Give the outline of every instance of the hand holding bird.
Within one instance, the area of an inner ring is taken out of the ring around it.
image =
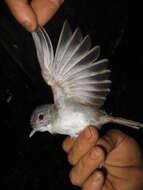
[[[77,139],[75,139],[68,137],[64,140],[63,147],[64,151],[67,153],[69,161],[72,167],[70,174],[70,179],[73,185],[80,186],[84,190],[113,190],[111,189],[118,190],[143,190],[143,159],[140,147],[139,146],[134,139],[126,135],[118,130],[110,130],[101,138],[98,131],[95,127],[90,126],[81,133]],[[98,167],[102,165],[102,168]]]

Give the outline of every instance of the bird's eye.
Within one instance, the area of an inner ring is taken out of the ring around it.
[[[44,116],[43,114],[39,114],[38,118],[39,118],[40,121],[43,120]]]

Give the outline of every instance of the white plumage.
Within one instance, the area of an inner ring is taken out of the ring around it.
[[[46,83],[51,86],[53,91],[54,99],[55,104],[45,109],[45,105],[44,107],[37,108],[33,115],[31,120],[34,131],[48,131],[52,133],[56,133],[67,134],[75,137],[86,127],[91,124],[96,125],[96,127],[101,127],[105,123],[112,122],[129,126],[134,128],[138,128],[143,127],[143,125],[139,123],[128,120],[107,115],[104,111],[100,110],[104,103],[107,95],[110,91],[109,86],[110,88],[111,82],[109,79],[110,71],[107,67],[108,65],[108,59],[104,59],[98,60],[100,55],[100,47],[98,46],[91,48],[91,41],[88,35],[83,38],[83,37],[78,27],[72,34],[72,32],[69,23],[65,20],[59,39],[56,51],[54,57],[54,52],[50,38],[47,33],[43,27],[39,27],[36,32],[32,32],[33,39],[36,47],[37,55],[41,69],[42,75]],[[41,112],[43,115],[42,120],[38,117]],[[52,116],[48,117],[47,114],[52,115]]]
[[[107,68],[108,59],[104,59],[97,61],[99,57],[100,53],[100,47],[98,46],[94,47],[90,50],[91,42],[89,36],[87,36],[83,39],[81,32],[78,28],[72,33],[69,25],[67,21],[65,21],[59,40],[57,47],[56,52],[54,57],[52,44],[48,35],[43,28],[38,28],[37,32],[33,33],[33,37],[36,45],[38,59],[42,70],[43,77],[48,84],[56,91],[57,91],[56,87],[61,88],[62,97],[67,98],[78,99],[81,103],[94,105],[99,107],[103,105],[107,94],[108,94],[111,81],[108,79],[110,72]],[[61,97],[58,97],[58,93],[53,94],[60,105],[60,101]]]

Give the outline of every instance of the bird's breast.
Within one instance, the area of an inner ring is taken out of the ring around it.
[[[100,125],[100,121],[99,112],[94,110],[94,109],[86,107],[86,106],[79,104],[72,103],[68,103],[68,104],[59,110],[56,118],[54,122],[53,123],[53,133],[65,134],[74,137],[78,136],[79,133],[84,130],[87,126],[92,125]]]
[[[84,131],[84,128],[90,124],[89,118],[86,116],[81,112],[75,112],[67,110],[68,111],[63,111],[58,117],[54,123],[53,127],[55,132],[56,133],[69,135],[75,137],[73,136],[77,136],[83,129]]]

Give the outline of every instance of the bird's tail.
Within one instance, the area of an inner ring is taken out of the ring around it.
[[[109,120],[111,123],[115,123],[121,125],[127,126],[132,128],[137,129],[143,128],[143,124],[139,122],[136,122],[131,120],[123,119],[125,118],[116,117],[108,115]]]

